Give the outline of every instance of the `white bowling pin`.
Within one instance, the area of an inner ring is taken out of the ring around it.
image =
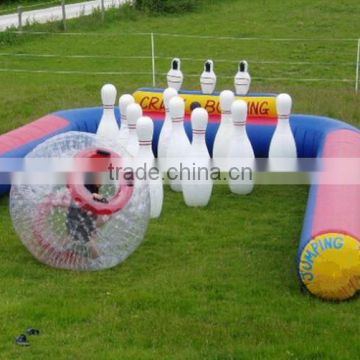
[[[174,88],[169,87],[164,91],[163,96],[163,100],[165,111],[165,118],[163,123],[158,141],[158,154],[157,152],[158,159],[158,163],[161,171],[163,172],[165,167],[165,162],[166,152],[171,132],[172,124],[171,119],[169,113],[169,104],[170,100],[178,94]]]
[[[239,68],[237,73],[234,79],[235,91],[236,95],[246,95],[249,91],[250,86],[251,82],[251,77],[248,71],[248,64],[246,60],[242,60],[239,64]]]
[[[208,122],[208,114],[206,110],[202,108],[195,108],[191,115],[192,131],[193,137],[191,147],[188,158],[185,162],[186,168],[190,169],[190,173],[185,171],[183,176],[182,187],[184,199],[187,206],[194,207],[206,206],[210,199],[212,191],[213,185],[210,175],[210,158],[205,139],[206,129]]]
[[[169,177],[171,189],[178,192],[182,191],[181,182],[180,169],[183,165],[183,161],[189,153],[190,147],[190,143],[185,131],[184,127],[185,103],[181,97],[177,96],[171,99],[169,105],[169,111],[172,122],[172,127],[166,154],[166,168]]]
[[[144,168],[146,173],[146,177],[149,182],[150,194],[150,201],[151,207],[150,214],[151,218],[156,218],[160,216],[162,210],[164,193],[163,195],[163,187],[162,178],[160,172],[156,169],[154,156],[152,150],[152,141],[154,129],[154,125],[152,119],[149,117],[140,117],[138,120],[136,129],[139,142],[139,148],[136,156],[138,167]]]
[[[223,90],[220,94],[221,121],[215,137],[213,149],[213,164],[217,167],[224,171],[226,170],[226,158],[228,153],[229,147],[233,134],[234,128],[231,115],[231,106],[235,99],[234,93],[229,90]]]
[[[119,99],[120,118],[121,120],[120,126],[120,130],[118,134],[118,139],[121,145],[126,148],[128,140],[129,132],[128,126],[127,123],[127,116],[126,111],[129,104],[131,104],[135,103],[135,100],[133,96],[129,94],[123,94]]]
[[[103,113],[97,131],[97,135],[101,137],[107,138],[112,140],[116,140],[116,136],[119,130],[119,128],[115,116],[114,110],[114,106],[116,99],[117,91],[114,85],[110,84],[107,84],[102,87],[101,91],[101,95],[103,107]]]
[[[167,80],[168,86],[169,88],[173,88],[178,91],[180,90],[183,82],[184,77],[182,72],[181,69],[181,60],[178,58],[174,58],[171,63],[171,67],[168,73],[167,74]]]
[[[205,62],[204,66],[204,70],[200,78],[201,89],[203,94],[212,94],[215,90],[217,79],[216,75],[214,71],[214,65],[213,61],[209,59]]]
[[[295,140],[290,126],[289,119],[291,112],[292,100],[289,94],[279,94],[276,99],[277,112],[278,116],[278,122],[269,147],[269,171],[296,171],[297,167],[297,152]]]
[[[229,184],[230,190],[234,193],[243,195],[251,193],[254,187],[255,165],[255,157],[253,149],[246,130],[247,110],[247,103],[242,100],[238,100],[233,103],[231,108],[234,127],[234,134],[230,143],[228,155],[229,177]]]
[[[139,147],[138,137],[136,129],[138,119],[143,116],[143,112],[141,106],[138,104],[134,103],[128,105],[126,111],[128,130],[129,128],[129,133],[127,145],[126,149],[129,153],[130,155],[135,156],[137,154]]]

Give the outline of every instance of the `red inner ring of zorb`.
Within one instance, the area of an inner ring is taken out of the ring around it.
[[[89,149],[79,152],[75,157],[75,167],[80,170],[69,174],[67,184],[72,198],[78,205],[78,206],[97,215],[111,215],[123,209],[129,202],[132,196],[134,189],[134,183],[133,179],[126,179],[124,171],[116,171],[118,185],[117,193],[112,197],[108,203],[104,203],[94,200],[92,195],[85,187],[85,181],[84,172],[104,172],[109,171],[109,166],[120,169],[122,168],[122,159],[120,155],[114,152],[103,149],[96,148],[94,149]]]

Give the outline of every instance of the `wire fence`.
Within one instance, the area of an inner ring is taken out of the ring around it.
[[[220,79],[232,79],[236,73],[239,60],[245,59],[250,63],[253,80],[259,83],[266,82],[314,83],[345,84],[353,86],[355,91],[359,92],[360,40],[355,38],[329,38],[325,39],[248,37],[243,37],[161,33],[130,33],[52,32],[10,31],[15,36],[52,36],[48,52],[24,52],[20,53],[5,51],[0,53],[0,65],[3,59],[7,66],[0,66],[0,73],[40,73],[70,75],[99,75],[138,76],[153,86],[164,83],[171,59],[175,57],[181,58],[185,77],[191,79],[199,78],[205,59],[212,58],[216,65],[216,73]],[[109,53],[69,53],[67,37],[76,37],[80,48],[85,48],[89,42],[100,41],[103,45],[109,44]],[[66,68],[59,68],[57,59],[67,59]],[[94,71],[93,61],[99,64],[99,70]],[[45,69],[41,63],[42,59],[48,59]],[[115,37],[117,42],[117,47],[112,46]],[[66,50],[59,51],[63,44]],[[131,53],[129,53],[129,43],[131,43]]]
[[[61,0],[51,0],[53,1],[41,2],[37,2],[33,4],[22,4],[15,7],[8,7],[1,9],[0,7],[0,15],[9,14],[16,12],[19,10],[19,6],[23,11],[26,11],[36,9],[41,9],[46,8],[57,5],[60,6],[62,2]],[[70,1],[68,0],[64,3],[68,4],[79,3],[85,3],[89,1],[90,0],[76,0]]]
[[[67,30],[67,20],[70,19],[92,14],[97,11],[99,11],[101,15],[102,21],[105,21],[105,11],[109,9],[119,7],[127,3],[131,4],[134,0],[91,0],[87,1],[67,0],[56,0],[48,2],[20,5],[15,8],[8,8],[0,9],[0,30],[5,30],[9,28],[18,28],[21,32],[25,23],[25,25],[36,23],[44,23],[52,21],[61,21],[63,26],[63,30]]]

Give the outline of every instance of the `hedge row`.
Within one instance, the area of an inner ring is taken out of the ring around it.
[[[200,0],[135,0],[135,7],[139,10],[154,13],[168,13],[172,14],[193,11],[199,6]]]

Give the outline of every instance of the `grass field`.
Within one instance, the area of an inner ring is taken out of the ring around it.
[[[225,186],[218,186],[207,209],[190,209],[185,206],[180,195],[167,190],[162,218],[151,222],[144,243],[125,263],[109,271],[81,274],[51,269],[36,262],[15,235],[8,212],[8,197],[0,199],[0,359],[307,359],[358,359],[360,352],[360,304],[358,299],[340,304],[323,302],[302,292],[296,275],[296,253],[302,225],[308,190],[306,186],[258,186],[251,196],[241,198],[230,194]],[[126,9],[108,12],[104,25],[98,15],[69,22],[67,31],[83,33],[77,36],[0,34],[0,133],[8,131],[52,111],[100,104],[99,89],[104,82],[116,83],[119,93],[132,92],[139,86],[151,86],[151,59],[121,59],[125,56],[151,56],[149,35],[133,35],[145,32],[244,37],[280,38],[353,39],[360,37],[359,4],[356,0],[341,2],[298,0],[289,2],[237,1],[209,1],[207,8],[188,15],[150,17]],[[265,80],[256,78],[302,78],[355,79],[356,41],[317,41],[287,42],[198,39],[156,35],[157,85],[165,85],[163,73],[168,70],[170,56],[197,59],[248,59],[254,77],[253,90],[289,92],[293,96],[295,112],[328,115],[360,126],[360,96],[354,94],[354,82],[306,82]],[[232,76],[236,69],[236,63],[216,62],[216,70],[220,78],[219,88],[232,88]],[[42,336],[31,339],[31,348],[18,348],[13,338],[30,326],[41,328]],[[185,74],[199,74],[202,68],[202,61],[189,60],[182,63]],[[60,32],[59,24],[35,25],[28,30]],[[329,65],[265,64],[260,61],[325,63]],[[198,78],[187,76],[185,88],[198,88]],[[141,75],[119,75],[123,71],[148,73]]]

